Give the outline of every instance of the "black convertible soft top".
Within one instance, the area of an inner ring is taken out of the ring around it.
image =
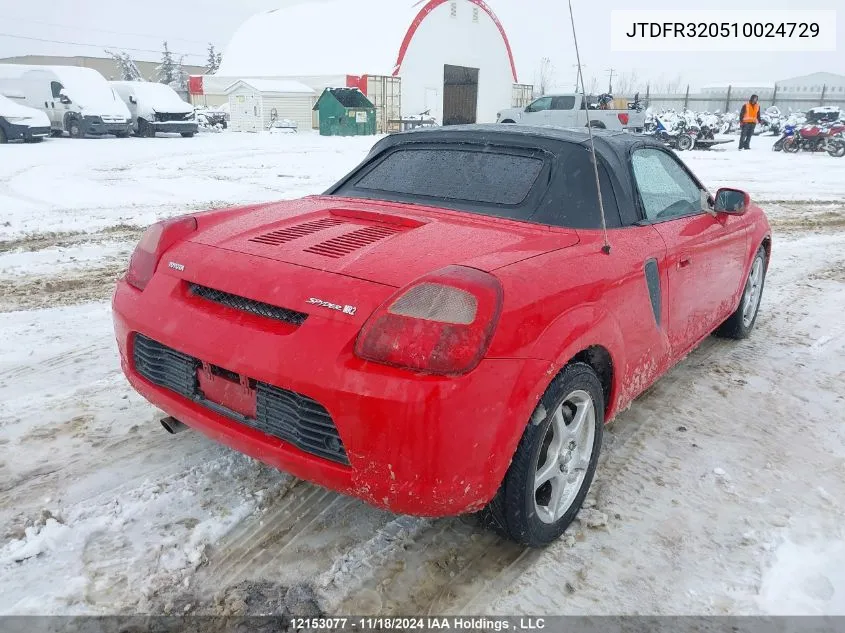
[[[355,197],[368,197],[372,195],[357,188],[358,175],[390,153],[409,147],[464,147],[477,151],[485,147],[537,151],[551,157],[554,164],[549,168],[547,194],[536,200],[528,198],[525,202],[538,209],[530,216],[504,212],[500,214],[548,224],[584,228],[597,228],[595,181],[589,159],[590,137],[588,130],[545,126],[525,126],[510,124],[492,124],[427,128],[390,135],[376,143],[364,163],[327,193],[331,195],[349,195]],[[630,163],[632,151],[648,146],[666,151],[665,146],[652,138],[628,133],[594,129],[593,140],[600,167],[603,197],[608,214],[608,228],[633,225],[642,218]],[[448,205],[474,211],[464,204],[456,203]]]

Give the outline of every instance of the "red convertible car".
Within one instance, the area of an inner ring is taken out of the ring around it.
[[[722,189],[713,196],[672,152],[650,139],[622,133],[596,133],[595,149],[607,229],[605,242],[590,143],[586,131],[512,126],[456,127],[403,133],[380,140],[363,163],[322,196],[201,213],[158,222],[146,231],[113,295],[114,323],[124,372],[135,389],[169,416],[162,422],[172,432],[187,425],[220,442],[292,474],[394,512],[434,517],[478,513],[487,524],[520,543],[538,547],[557,538],[577,514],[593,480],[605,424],[714,331],[742,339],[754,328],[771,250],[770,228],[763,212],[740,190]]]

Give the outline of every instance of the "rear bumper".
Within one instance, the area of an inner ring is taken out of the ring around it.
[[[486,360],[470,374],[457,378],[423,376],[359,360],[351,351],[360,326],[312,314],[301,327],[270,324],[257,317],[241,318],[225,311],[208,309],[197,301],[183,300],[182,281],[159,273],[143,293],[120,281],[113,297],[113,315],[122,368],[132,386],[155,406],[215,440],[291,474],[394,512],[424,516],[452,516],[479,510],[493,497],[503,478],[526,423],[536,403],[535,386],[545,380],[550,367],[544,360]],[[323,459],[146,380],[133,366],[132,347],[136,331],[174,349],[248,377],[307,396],[321,404],[330,413],[346,450],[349,466]]]

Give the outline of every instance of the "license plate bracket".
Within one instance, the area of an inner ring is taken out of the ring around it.
[[[234,412],[248,419],[255,419],[257,402],[255,383],[246,376],[204,362],[197,369],[197,374],[199,395],[202,399]]]

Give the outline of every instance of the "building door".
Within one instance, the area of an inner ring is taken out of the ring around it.
[[[458,66],[444,65],[443,125],[455,125],[476,123],[477,119],[478,89],[479,79],[479,69]]]
[[[255,93],[237,94],[235,101],[235,106],[238,112],[233,112],[232,116],[240,122],[239,131],[255,132],[261,129],[260,120],[260,100]]]

